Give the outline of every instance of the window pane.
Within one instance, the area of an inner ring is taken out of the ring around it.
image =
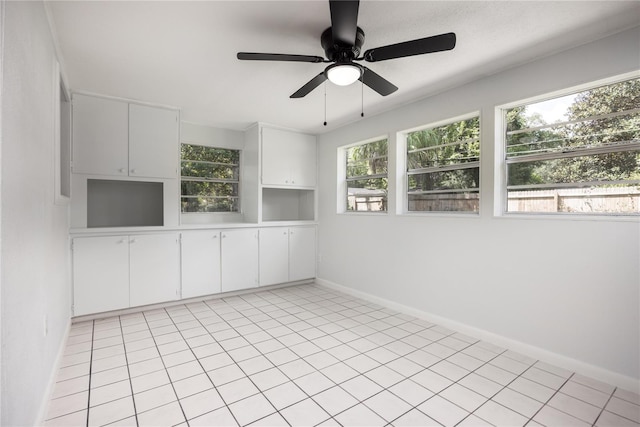
[[[633,79],[541,102],[519,106],[505,111],[507,125],[506,140],[507,179],[508,193],[507,212],[570,212],[593,213],[639,213],[637,195],[640,178],[640,93],[640,79]]]
[[[388,144],[386,139],[377,141],[349,148],[347,151],[347,178],[351,177],[371,175],[382,174],[387,174],[387,160]]]
[[[182,212],[238,212],[238,198],[223,198],[201,197],[181,197]]]
[[[418,191],[445,190],[458,189],[471,189],[478,188],[479,178],[479,167],[465,169],[410,175],[408,177],[409,192]]]
[[[239,212],[239,167],[240,151],[187,144],[181,144],[181,174],[183,178],[181,182],[181,200],[182,212]],[[218,180],[227,182],[213,182]]]
[[[184,160],[192,160],[212,162],[223,163],[237,165],[239,162],[239,150],[224,149],[188,144],[181,144],[181,158]]]
[[[346,149],[346,161],[347,211],[386,211],[387,207],[388,141],[385,139],[363,144]]]
[[[442,212],[457,211],[478,212],[479,196],[480,123],[478,116],[470,119],[453,122],[445,125],[413,132],[407,134],[407,202],[407,211],[438,211]]]
[[[409,211],[434,211],[445,212],[452,211],[475,212],[479,212],[479,194],[476,192],[452,192],[450,193],[426,194],[409,194]]]
[[[185,196],[196,196],[194,195],[203,196],[237,196],[238,192],[238,184],[230,183],[207,182],[199,181],[182,181],[181,185],[182,189],[181,194]]]
[[[181,175],[184,177],[198,177],[214,179],[220,179],[238,181],[239,178],[238,173],[238,167],[204,162],[186,161],[181,161]]]
[[[407,152],[408,170],[410,170],[479,161],[480,144],[479,139],[479,118],[474,118],[430,129],[412,132],[407,135]]]
[[[386,211],[387,207],[387,178],[373,178],[369,179],[357,180],[348,182],[347,197],[347,211]]]
[[[533,185],[563,183],[584,183],[598,181],[640,180],[640,150],[634,151],[607,153],[588,156],[573,157],[545,160],[517,163],[508,165],[508,186],[521,185]]]
[[[583,188],[555,188],[526,191],[508,191],[508,212],[565,213],[592,213],[609,214],[613,213],[630,214],[640,214],[640,185],[618,184],[620,185],[602,185]]]

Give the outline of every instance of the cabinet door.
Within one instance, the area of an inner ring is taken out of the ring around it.
[[[266,128],[262,128],[262,185],[290,185],[291,167],[290,148],[295,142],[295,135],[291,132],[276,129]]]
[[[182,298],[188,298],[217,293],[221,292],[220,257],[220,233],[217,231],[196,231],[182,233],[181,243],[182,277]]]
[[[74,315],[84,315],[125,308],[129,308],[129,245],[127,236],[111,236],[109,237],[92,237],[74,238],[73,243],[73,277]]]
[[[121,175],[126,176],[128,172],[128,106],[126,102],[80,95],[74,95],[72,107],[73,111],[73,173],[104,175]]]
[[[312,278],[316,277],[316,231],[315,227],[291,227],[289,234],[289,280],[293,281]]]
[[[289,263],[288,259],[289,245],[289,233],[288,228],[278,227],[276,228],[266,228],[260,229],[259,240],[259,260],[260,266],[259,273],[261,286],[289,282]]]
[[[137,306],[173,300],[178,299],[180,278],[180,256],[177,233],[130,236],[129,242],[130,252],[130,306]]]
[[[291,158],[290,164],[291,170],[291,184],[295,186],[312,187],[316,186],[316,137],[311,135],[300,134],[295,142],[289,147]]]
[[[178,126],[178,111],[132,104],[129,107],[129,176],[164,178],[177,178],[177,171],[179,159]]]
[[[258,286],[258,230],[254,229],[227,230],[221,233],[221,258],[222,290],[224,292],[250,288]]]

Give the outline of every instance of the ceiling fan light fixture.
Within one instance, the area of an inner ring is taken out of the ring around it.
[[[351,64],[333,64],[327,68],[326,73],[329,80],[333,83],[340,86],[347,86],[353,83],[358,80],[361,76],[361,70],[358,66]]]

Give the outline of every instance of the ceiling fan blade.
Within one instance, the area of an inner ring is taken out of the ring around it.
[[[424,54],[442,51],[451,50],[456,46],[456,35],[453,33],[446,33],[440,35],[423,38],[367,50],[364,54],[364,59],[369,62],[373,62]]]
[[[357,22],[359,5],[359,1],[349,0],[330,0],[331,25],[332,31],[333,43],[343,46],[351,46],[355,45],[357,26]]]
[[[324,62],[324,58],[317,56],[288,54],[258,53],[240,52],[237,55],[237,59],[242,60],[250,60],[273,61],[305,62],[315,63]]]
[[[394,85],[376,73],[366,67],[361,67],[363,68],[363,72],[359,80],[372,89],[381,95],[386,96],[398,90],[398,88]]]
[[[290,98],[301,98],[305,96],[328,79],[323,71],[300,88],[300,89],[290,96]]]

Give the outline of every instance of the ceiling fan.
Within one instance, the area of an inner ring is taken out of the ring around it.
[[[325,70],[316,76],[289,97],[292,98],[302,98],[328,79],[335,84],[345,86],[360,81],[381,95],[386,96],[396,91],[397,87],[373,71],[355,61],[373,62],[443,51],[452,50],[456,43],[456,35],[452,33],[447,33],[366,50],[363,55],[359,57],[365,38],[364,32],[357,24],[359,0],[330,0],[331,27],[327,28],[321,35],[321,45],[325,51],[327,59],[317,56],[290,54],[262,53],[239,52],[236,57],[240,60],[279,61],[321,63],[332,63]]]

